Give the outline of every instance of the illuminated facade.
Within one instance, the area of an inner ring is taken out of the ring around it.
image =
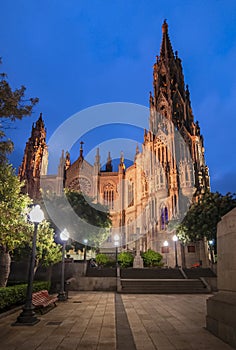
[[[174,265],[174,251],[172,239],[174,229],[168,224],[180,220],[192,201],[196,200],[200,194],[210,187],[208,168],[205,163],[203,139],[198,122],[194,122],[188,86],[185,85],[181,62],[177,52],[173,52],[168,33],[168,24],[164,21],[162,28],[162,40],[160,54],[156,59],[153,69],[153,93],[150,93],[150,106],[149,129],[144,131],[144,138],[141,151],[137,146],[133,165],[126,168],[123,154],[121,154],[118,171],[113,171],[111,155],[108,154],[105,170],[101,171],[99,148],[96,153],[94,164],[88,163],[83,156],[83,144],[81,143],[80,154],[77,160],[71,164],[69,152],[62,154],[57,174],[44,177],[48,190],[59,194],[65,188],[81,191],[108,206],[112,217],[112,228],[111,235],[106,243],[108,245],[115,233],[119,234],[124,249],[133,249],[138,239],[141,252],[150,248],[166,254],[167,265]],[[45,139],[46,134],[41,115],[27,144],[23,161],[19,174],[21,179],[26,181],[25,190],[35,199],[38,195],[40,176],[46,175],[47,155],[47,149]],[[200,259],[204,261],[204,244],[200,246],[191,245],[187,247],[178,246],[178,257],[186,260],[181,263],[190,265]],[[164,241],[169,241],[169,248],[164,247]],[[36,132],[37,128],[41,128],[41,137]]]

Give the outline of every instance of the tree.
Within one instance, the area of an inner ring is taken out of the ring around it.
[[[236,195],[229,193],[223,195],[218,192],[214,193],[208,191],[201,197],[197,203],[192,204],[182,222],[177,228],[177,233],[178,237],[183,243],[194,242],[202,240],[206,237],[207,240],[211,240],[213,239],[216,243],[217,225],[221,218],[223,216],[235,207],[236,207]]]
[[[88,241],[87,246],[94,247],[99,247],[101,243],[107,239],[111,223],[110,215],[106,207],[98,203],[94,203],[92,198],[86,196],[79,192],[68,190],[66,188],[65,193],[68,200],[68,206],[65,206],[65,202],[62,197],[49,194],[44,195],[44,203],[46,204],[46,208],[50,208],[50,212],[55,214],[56,218],[54,225],[56,231],[57,230],[57,226],[62,227],[62,226],[66,227],[71,236],[72,240],[83,244],[85,237]],[[73,213],[75,213],[78,220],[73,220],[76,218],[71,215],[71,208],[73,208]]]
[[[14,173],[14,169],[7,163],[5,162],[0,165],[0,286],[5,286],[7,282],[10,271],[11,256],[10,255],[16,247],[29,239],[31,228],[26,219],[26,215],[28,206],[31,202],[28,196],[20,193],[22,185]]]
[[[0,73],[0,163],[6,159],[6,154],[13,152],[13,145],[12,141],[6,138],[5,130],[9,127],[9,123],[17,120],[21,120],[23,117],[31,115],[34,105],[38,102],[38,98],[33,98],[25,99],[25,92],[26,88],[22,85],[20,88],[13,91],[8,82],[7,77],[5,73]],[[1,65],[1,58],[0,63]]]
[[[50,227],[50,223],[44,219],[38,226],[37,235],[36,252],[36,256],[34,269],[35,273],[40,266],[47,267],[61,261],[61,249],[60,245],[55,242],[54,237],[55,234],[53,228]],[[33,227],[31,224],[31,233],[29,241],[23,241],[14,251],[14,258],[18,259],[22,259],[22,257],[26,257],[30,255],[32,250]]]
[[[27,222],[27,215],[30,209],[32,202],[30,198],[26,195],[21,193],[21,188],[23,184],[19,181],[18,177],[15,175],[13,167],[5,162],[0,165],[0,287],[6,286],[10,271],[11,257],[13,255],[23,256],[24,254],[31,255],[31,247],[34,228],[32,223]],[[36,261],[35,264],[35,271],[39,265],[47,266],[61,260],[60,248],[54,241],[54,232],[47,221],[45,219],[38,228]]]

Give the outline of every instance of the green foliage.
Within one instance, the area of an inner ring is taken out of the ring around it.
[[[228,193],[225,195],[223,195],[218,192],[214,193],[210,192],[206,192],[199,200],[198,203],[194,203],[189,209],[185,217],[182,222],[177,228],[177,234],[179,239],[184,243],[193,242],[201,240],[205,237],[209,240],[213,239],[216,240],[217,229],[217,225],[221,218],[223,216],[236,206],[236,198],[235,194]]]
[[[110,265],[111,260],[107,254],[100,253],[96,255],[96,262],[98,266],[106,266]]]
[[[45,220],[39,225],[38,230],[36,254],[36,260],[38,265],[40,264],[45,267],[52,265],[60,261],[61,261],[61,246],[55,243],[54,238],[54,231],[50,226],[49,222]]]
[[[87,247],[99,247],[101,243],[105,241],[109,234],[109,230],[111,225],[111,221],[109,213],[106,207],[98,203],[93,203],[93,199],[75,191],[65,190],[65,193],[69,203],[65,207],[65,201],[62,197],[51,194],[44,194],[44,200],[48,208],[50,205],[50,210],[55,213],[60,227],[61,225],[67,228],[71,238],[79,243],[83,243],[85,238],[88,240]],[[77,216],[77,220],[75,220],[74,212]],[[72,207],[73,212],[70,211]]]
[[[61,245],[57,244],[54,240],[54,230],[50,227],[50,223],[45,220],[38,225],[37,235],[36,252],[35,267],[35,271],[40,266],[46,267],[54,264],[61,261],[62,256],[61,255]],[[22,242],[22,243],[14,252],[14,259],[22,260],[22,257],[30,255],[32,250],[33,228],[33,224],[32,227],[30,240],[26,242]]]
[[[26,220],[26,214],[28,210],[28,206],[31,202],[28,196],[20,193],[21,187],[22,185],[17,177],[14,173],[13,167],[5,162],[0,165],[0,218],[1,216],[0,224],[0,246],[3,252],[10,252],[18,246],[29,239],[32,228],[30,224]]]
[[[161,266],[163,265],[161,261],[163,257],[162,256],[161,254],[150,249],[147,250],[147,251],[141,254],[141,255],[143,259],[145,267],[146,266],[152,266],[150,267],[157,266]]]
[[[6,160],[6,154],[10,153],[13,149],[13,144],[10,139],[6,139],[5,129],[9,128],[9,123],[17,120],[21,120],[23,117],[31,115],[34,105],[38,102],[38,98],[31,98],[27,100],[25,97],[25,93],[26,87],[22,86],[14,91],[11,88],[7,80],[7,77],[5,73],[0,73],[0,163]]]
[[[25,301],[27,286],[27,284],[20,284],[14,286],[4,287],[0,288],[0,312],[2,312],[8,309],[13,306],[23,304]],[[38,282],[34,282],[33,285],[33,292],[34,292],[46,289],[49,290],[50,288],[50,282],[45,281],[42,281]]]
[[[122,252],[118,254],[118,262],[121,267],[124,268],[132,266],[134,258],[132,254],[129,252]]]

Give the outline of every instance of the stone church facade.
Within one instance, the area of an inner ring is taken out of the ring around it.
[[[106,243],[106,247],[113,244],[115,234],[119,235],[121,249],[138,249],[145,251],[150,248],[162,253],[165,257],[167,266],[174,266],[175,258],[175,248],[172,239],[174,232],[174,223],[182,218],[191,202],[196,200],[205,190],[210,188],[208,168],[205,163],[203,139],[198,122],[195,122],[191,107],[189,88],[185,84],[181,61],[177,52],[173,52],[168,32],[168,24],[164,21],[162,28],[162,40],[160,52],[153,67],[153,93],[150,93],[149,104],[150,108],[149,129],[144,131],[144,138],[141,151],[137,146],[133,164],[126,168],[124,155],[122,153],[117,171],[113,171],[112,160],[109,152],[105,169],[101,171],[99,148],[95,156],[94,165],[87,162],[83,155],[83,141],[81,144],[79,158],[71,164],[69,152],[62,153],[58,168],[58,174],[52,175],[47,175],[47,156],[46,131],[41,115],[32,129],[31,136],[26,145],[23,161],[19,171],[19,178],[25,181],[24,191],[28,193],[32,198],[37,199],[40,195],[40,177],[46,184],[46,188],[52,192],[59,194],[63,191],[63,187],[82,192],[100,202],[108,206],[112,219],[112,225],[111,234]],[[206,253],[206,246],[202,242],[196,245],[192,244],[185,247],[178,243],[177,252],[180,265],[190,265],[202,259],[203,264],[207,264]]]

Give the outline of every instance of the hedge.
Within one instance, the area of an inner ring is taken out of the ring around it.
[[[5,287],[0,287],[0,312],[2,312],[6,310],[11,308],[13,306],[23,304],[25,301],[26,296],[27,284],[20,284],[18,285],[11,286]],[[38,282],[34,282],[33,285],[33,292],[39,291],[45,289],[49,290],[50,288],[50,282],[45,281],[42,281]]]

